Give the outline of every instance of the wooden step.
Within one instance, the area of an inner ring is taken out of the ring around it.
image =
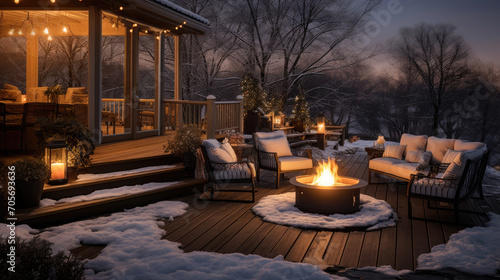
[[[164,154],[162,153],[156,156],[150,156],[139,158],[118,160],[100,161],[99,163],[91,164],[92,165],[81,172],[84,173],[92,173],[96,174],[101,173],[107,173],[140,168],[151,166],[165,165],[169,165],[182,162],[182,160],[170,154]]]
[[[149,183],[150,182],[167,182],[180,180],[184,178],[184,166],[178,162],[177,164],[173,164],[174,167],[155,170],[113,177],[94,180],[77,181],[69,182],[68,184],[55,186],[46,184],[42,194],[42,198],[48,198],[57,200],[62,198],[80,195],[85,195],[97,190],[105,189]]]
[[[26,209],[18,209],[16,214],[17,222],[27,224],[34,227],[45,227],[74,221],[95,216],[119,211],[145,205],[159,201],[171,199],[179,196],[192,194],[202,191],[204,184],[208,181],[199,179],[184,179],[178,183],[161,188],[140,193],[100,199],[89,201],[69,203],[62,203],[51,206]]]

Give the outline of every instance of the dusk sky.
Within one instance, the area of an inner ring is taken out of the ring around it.
[[[412,26],[422,22],[434,24],[435,23],[449,23],[457,26],[456,34],[461,35],[471,48],[473,56],[477,57],[484,63],[494,63],[500,67],[500,0],[479,0],[477,1],[467,0],[384,0],[378,9],[378,11],[384,10],[389,11],[388,5],[392,2],[399,3],[398,8],[399,13],[392,14],[389,23],[383,27],[378,35],[371,38],[373,43],[387,43],[392,38],[397,35],[401,27]],[[386,67],[380,67],[387,61],[383,55],[376,59],[379,70]]]

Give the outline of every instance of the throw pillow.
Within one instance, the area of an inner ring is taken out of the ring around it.
[[[227,138],[225,138],[222,143],[222,148],[232,157],[233,161],[234,162],[238,161],[237,158],[237,156],[229,142]]]
[[[278,157],[291,156],[292,156],[292,152],[291,152],[288,141],[285,137],[278,137],[280,138],[268,139],[261,139],[260,142],[261,147],[265,152],[276,153],[277,153]]]
[[[4,85],[4,89],[15,90],[19,90],[18,87],[15,86],[10,84],[5,83]]]
[[[425,151],[427,152],[422,153],[419,158],[417,167],[416,168],[417,171],[422,171],[429,166],[430,163],[432,158],[432,153],[429,151]]]
[[[234,162],[232,157],[226,150],[222,148],[221,144],[215,139],[207,139],[209,140],[204,140],[202,144],[206,147],[207,155],[208,156],[210,161],[219,163],[223,163]]]
[[[406,156],[405,158],[407,162],[410,162],[415,163],[419,162],[421,155],[425,152],[423,151],[407,151]]]
[[[404,152],[406,148],[406,145],[387,145],[383,154],[383,157],[387,157],[399,159],[402,159],[403,157]]]
[[[445,179],[456,179],[460,178],[464,170],[465,166],[464,157],[463,153],[459,152],[451,163],[446,170],[442,178]]]
[[[435,163],[441,163],[448,149],[453,149],[456,139],[445,139],[432,136],[428,139],[426,151],[431,151],[432,155],[432,162]]]
[[[427,143],[428,137],[427,135],[418,135],[406,134],[406,133],[401,136],[400,145],[406,145],[405,157],[406,156],[407,157],[408,152],[413,151],[425,151]]]
[[[458,155],[462,153],[457,151],[456,151],[452,149],[449,149],[446,153],[443,158],[442,163],[449,163],[451,164]]]

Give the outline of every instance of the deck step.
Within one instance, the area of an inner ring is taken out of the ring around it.
[[[165,154],[161,153],[156,156],[149,156],[140,158],[130,159],[116,160],[101,162],[94,164],[82,171],[84,173],[92,173],[96,174],[101,173],[107,173],[135,169],[152,166],[163,165],[168,165],[178,163],[182,160],[170,154]]]
[[[152,171],[148,171],[112,177],[93,180],[78,181],[69,182],[68,184],[56,186],[49,185],[45,185],[42,195],[42,198],[48,198],[57,200],[62,198],[80,195],[85,195],[97,190],[113,188],[124,186],[136,185],[153,182],[168,182],[180,180],[184,178],[184,166],[179,163],[175,164],[172,164],[173,168],[165,168]]]
[[[177,183],[161,188],[140,193],[107,198],[98,199],[89,201],[57,204],[52,206],[42,207],[27,209],[18,209],[16,216],[18,222],[27,224],[34,227],[45,227],[75,221],[81,219],[95,216],[125,210],[123,209],[131,208],[173,198],[184,195],[192,194],[196,192],[200,192],[207,181],[200,179],[191,179],[183,179]]]

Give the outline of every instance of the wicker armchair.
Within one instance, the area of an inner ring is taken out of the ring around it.
[[[472,197],[477,191],[481,199],[483,199],[482,181],[484,176],[487,163],[488,162],[489,152],[486,152],[482,157],[475,159],[465,159],[465,167],[461,176],[457,178],[445,179],[441,178],[440,174],[448,167],[448,164],[442,164],[434,168],[430,175],[416,174],[412,175],[407,187],[408,201],[408,215],[410,219],[414,218],[412,214],[411,198],[418,198],[449,203],[454,205],[454,211],[456,223],[459,224],[459,212],[458,205]]]
[[[312,157],[310,149],[307,153],[307,157],[297,156],[298,149],[291,150],[288,143],[285,133],[282,131],[275,131],[270,133],[262,132],[258,132],[254,134],[254,143],[257,154],[258,161],[257,172],[257,177],[260,181],[260,169],[270,170],[276,172],[276,189],[279,188],[280,181],[280,177],[284,176],[284,173],[312,169],[313,165]],[[273,141],[277,144],[272,144]]]
[[[210,192],[210,198],[207,200],[222,201],[247,202],[255,203],[255,167],[253,163],[244,161],[224,162],[223,161],[214,159],[214,157],[209,155],[211,147],[207,143],[205,139],[201,146],[206,169],[210,180],[208,187],[204,190]],[[220,192],[252,192],[251,200],[239,200],[215,199],[215,191]],[[232,183],[251,183],[251,189],[227,189],[222,187]]]

